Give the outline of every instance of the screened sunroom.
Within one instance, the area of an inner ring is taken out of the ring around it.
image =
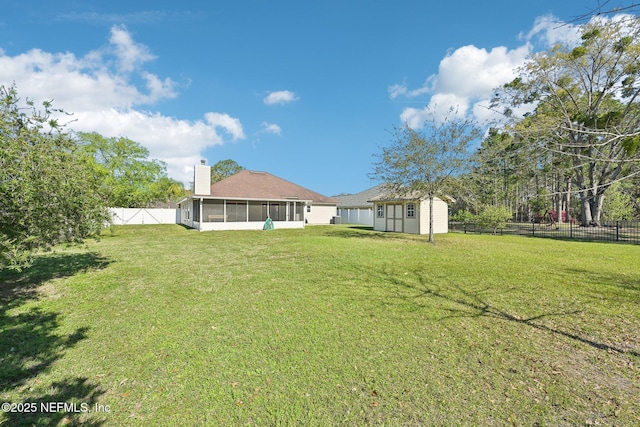
[[[211,230],[261,229],[267,218],[271,218],[277,228],[304,228],[307,201],[295,200],[255,200],[215,199],[202,197],[187,199],[180,203],[181,223],[188,226],[202,231]]]
[[[275,228],[302,228],[307,224],[329,224],[331,218],[336,215],[336,202],[332,199],[265,172],[244,170],[213,184],[210,183],[210,167],[203,164],[194,166],[194,193],[179,203],[181,224],[203,231],[210,230],[235,230],[262,229],[267,218],[271,219]]]

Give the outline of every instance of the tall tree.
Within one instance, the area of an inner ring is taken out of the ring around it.
[[[527,63],[520,71],[520,76],[498,91],[494,105],[504,105],[506,113],[514,119],[513,131],[523,138],[558,157],[558,165],[568,165],[581,202],[582,225],[599,224],[605,192],[610,185],[640,173],[640,18],[628,16],[624,19],[597,19],[582,27],[582,41],[579,46],[557,45],[549,51],[531,56]],[[512,115],[516,108],[531,103],[534,111],[523,119]]]
[[[148,160],[149,153],[147,149],[138,143],[124,137],[115,138],[115,137],[108,138],[94,132],[94,133],[80,133],[80,144],[84,153],[91,159],[95,173],[102,181],[101,194],[109,205],[115,207],[145,207],[156,198],[154,185],[157,181],[166,176],[166,164],[158,160]]]
[[[167,205],[174,203],[188,195],[183,183],[166,176],[162,176],[150,186],[150,194],[153,200],[160,202]]]
[[[232,159],[228,159],[219,161],[211,167],[211,185],[233,175],[245,169]]]
[[[42,111],[38,110],[32,101],[20,102],[15,86],[7,87],[1,86],[0,91],[0,195],[0,270],[7,268],[18,269],[28,265],[35,251],[48,249],[63,242],[77,242],[98,233],[108,217],[104,201],[98,196],[97,189],[99,184],[92,173],[91,166],[79,152],[74,140],[57,121],[52,118],[52,113],[57,112],[50,102],[44,102]]]
[[[428,199],[430,208],[429,219],[429,241],[434,242],[433,227],[433,197],[444,195],[452,178],[461,173],[469,166],[470,144],[481,136],[481,130],[469,119],[457,116],[455,111],[451,110],[446,118],[440,120],[431,112],[422,129],[413,129],[407,124],[394,128],[392,142],[388,147],[382,148],[382,152],[375,155],[378,159],[373,166],[372,178],[383,182],[391,195],[419,200]]]

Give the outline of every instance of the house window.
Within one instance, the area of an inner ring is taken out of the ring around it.
[[[307,213],[310,213],[311,211],[311,205],[309,204],[305,205],[307,206]]]
[[[406,214],[407,218],[415,218],[415,205],[414,203],[410,203],[406,205]]]
[[[384,205],[376,205],[377,218],[384,218],[384,212],[385,210]]]

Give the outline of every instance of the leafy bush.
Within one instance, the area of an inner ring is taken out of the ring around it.
[[[476,216],[467,210],[463,209],[458,211],[450,217],[452,221],[461,222],[465,223],[466,222],[473,222],[476,217]]]
[[[512,218],[512,214],[510,210],[503,206],[485,206],[477,217],[478,223],[483,227],[487,228],[491,228],[494,230],[494,234],[496,234],[498,228],[504,228],[507,222]]]

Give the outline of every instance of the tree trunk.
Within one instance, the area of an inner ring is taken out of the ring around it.
[[[434,242],[433,218],[433,206],[434,196],[430,196],[429,199],[429,242]]]
[[[558,226],[563,223],[562,212],[562,208],[563,194],[561,190],[561,178],[559,172],[556,176],[556,182],[555,201],[556,219]]]
[[[566,204],[566,220],[567,222],[571,223],[571,180],[569,177],[567,181]]]
[[[604,201],[604,193],[598,192],[590,199],[590,208],[592,216],[592,221],[594,225],[601,226],[601,219],[602,209]]]
[[[585,189],[581,189],[579,195],[580,193],[581,209],[581,226],[590,226],[592,222],[592,217],[590,199],[588,192],[589,191]]]

